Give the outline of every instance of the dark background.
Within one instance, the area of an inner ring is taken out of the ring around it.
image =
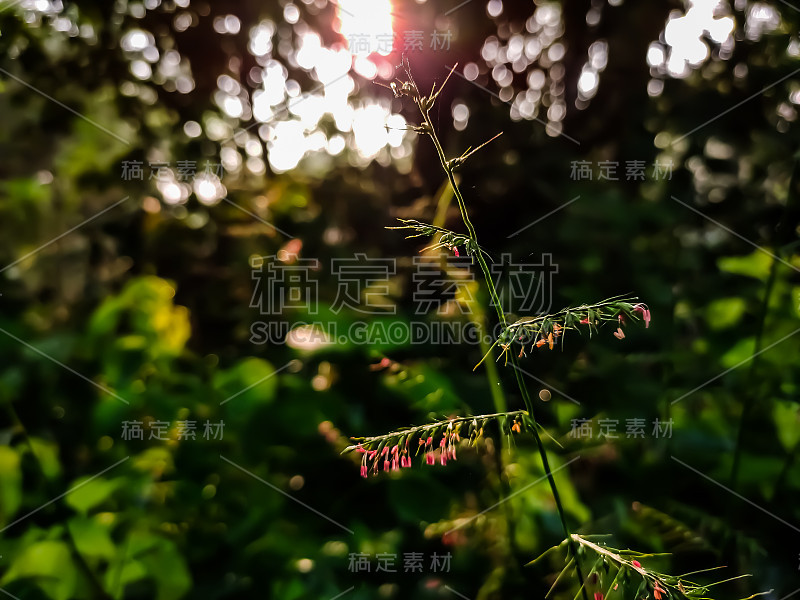
[[[354,310],[329,311],[339,286],[328,266],[333,258],[398,258],[388,294],[402,323],[414,321],[412,258],[427,243],[387,229],[399,217],[433,221],[437,206],[446,206],[446,227],[463,233],[456,205],[440,193],[445,180],[429,139],[408,131],[406,159],[359,160],[349,132],[347,149],[318,168],[311,153],[290,171],[227,170],[222,178],[227,200],[204,204],[194,194],[170,204],[152,179],[123,180],[123,161],[219,161],[224,148],[247,159],[244,147],[208,134],[213,119],[247,132],[270,153],[252,118],[226,116],[214,99],[220,74],[240,82],[243,98],[260,86],[247,75],[262,63],[248,49],[249,30],[265,18],[277,24],[272,55],[305,92],[319,88],[316,77],[290,59],[302,32],[284,21],[284,4],[242,1],[221,3],[25,2],[0,5],[0,269],[0,312],[0,589],[17,598],[349,598],[542,598],[560,567],[557,562],[523,566],[563,537],[549,488],[541,481],[474,519],[470,519],[542,477],[542,465],[528,436],[459,451],[458,462],[360,479],[357,455],[340,455],[352,436],[373,435],[447,416],[522,409],[509,367],[471,370],[483,353],[475,344],[334,344],[308,348],[250,340],[254,321],[310,321],[303,310],[263,316],[253,305],[252,258],[286,252],[320,260],[318,319],[345,325],[365,317]],[[539,55],[501,87],[480,52],[493,36],[503,46],[515,32],[535,42],[541,35],[524,27],[544,3],[506,2],[496,18],[477,0],[443,17],[455,5],[394,0],[395,32],[425,31],[425,49],[407,53],[420,87],[442,82],[452,64],[479,66],[475,83],[454,74],[431,114],[450,157],[503,131],[503,136],[470,158],[458,175],[482,245],[496,258],[505,252],[524,262],[550,253],[559,268],[551,289],[553,310],[622,294],[637,295],[653,310],[651,327],[630,326],[621,342],[606,327],[595,337],[572,335],[560,351],[537,350],[522,360],[541,423],[564,447],[546,441],[555,467],[581,457],[556,476],[575,531],[613,534],[616,547],[672,554],[650,559],[652,568],[677,574],[725,564],[717,580],[745,573],[753,576],[713,589],[722,598],[740,598],[771,589],[776,600],[797,591],[800,548],[798,375],[800,174],[798,8],[791,2],[720,2],[717,16],[736,20],[732,37],[721,45],[704,35],[710,55],[678,78],[646,61],[650,44],[664,41],[665,23],[689,9],[680,2],[557,2],[553,43],[565,46],[556,67]],[[134,28],[150,32],[160,60],[175,49],[190,70],[193,88],[182,94],[170,79],[136,78],[121,40]],[[123,440],[123,421],[198,421],[196,440]],[[298,3],[299,18],[330,47],[345,44],[334,25],[337,6],[323,2]],[[376,98],[414,124],[414,106],[353,72],[353,104]],[[608,57],[593,98],[578,99],[578,82],[592,43],[607,41]],[[533,70],[543,69],[545,94],[534,121],[497,99],[525,93]],[[558,127],[577,142],[548,134],[548,105],[566,108]],[[215,32],[214,18],[232,14],[241,20],[238,35]],[[453,31],[450,49],[430,49],[427,36],[433,29]],[[475,306],[471,314],[427,315],[424,320],[466,322],[489,312]],[[569,437],[573,419],[592,419],[592,439]],[[404,573],[402,555],[424,553],[423,573]],[[378,553],[395,554],[398,574],[375,572]],[[644,181],[627,180],[624,165],[633,159],[647,164]],[[646,419],[644,439],[625,437],[625,419]],[[599,419],[617,419],[618,439],[597,437]],[[469,107],[467,128],[455,129],[451,108],[458,102]],[[600,161],[618,162],[617,181],[598,180]],[[373,572],[352,572],[350,555],[369,554]],[[202,423],[225,422],[223,439],[204,439]],[[592,180],[571,177],[575,161],[590,161]],[[673,421],[672,436],[653,436],[652,420]],[[430,569],[433,553],[452,556],[447,572]],[[191,139],[183,130],[187,120],[202,124],[202,135]],[[318,126],[329,138],[337,128],[328,114]],[[652,172],[655,162],[673,164],[669,177]],[[573,598],[576,588],[570,581],[555,596]],[[553,392],[549,403],[535,398],[545,386]],[[395,66],[400,55],[372,59]],[[486,308],[486,290],[470,288]],[[509,235],[556,210],[515,237]]]

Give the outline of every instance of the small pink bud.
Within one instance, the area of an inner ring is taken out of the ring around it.
[[[453,249],[455,257],[459,257],[460,255],[457,247],[453,247]]]
[[[662,594],[667,592],[660,585],[660,583],[656,580],[654,587],[653,594],[655,599],[657,600],[661,600]]]
[[[633,307],[633,311],[641,313],[645,322],[646,328],[648,328],[651,320],[651,316],[649,308],[644,304],[638,304]]]
[[[366,465],[362,465],[361,468],[361,477],[366,478],[368,477],[368,468]]]
[[[632,562],[633,566],[637,568],[641,568],[641,566],[640,562],[636,560],[632,560]]]

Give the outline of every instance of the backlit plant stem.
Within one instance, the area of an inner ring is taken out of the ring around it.
[[[545,448],[538,431],[538,424],[535,419],[532,402],[526,385],[518,368],[516,355],[512,352],[512,366],[517,384],[521,394],[527,411],[534,424],[531,428],[553,496],[565,535],[569,542],[570,551],[575,559],[576,571],[584,599],[588,600],[588,593],[585,588],[583,575],[577,553],[578,549],[567,522],[566,515],[550,465]],[[452,166],[447,160],[429,114],[429,108],[426,108],[427,99],[417,93],[415,100],[423,119],[422,130],[430,136],[457,201],[462,219],[473,244],[479,248],[477,235],[468,213],[465,201],[456,182]],[[495,306],[498,318],[503,327],[507,326],[505,315],[487,264],[481,252],[476,252],[475,256],[482,271],[492,302]]]

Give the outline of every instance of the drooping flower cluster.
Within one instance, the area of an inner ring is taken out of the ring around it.
[[[645,327],[648,328],[651,320],[650,312],[647,305],[639,303],[633,306],[632,312],[642,314],[645,323]],[[618,315],[619,324],[617,330],[612,334],[618,339],[624,339],[625,335],[622,327],[626,322],[624,315],[621,311]]]
[[[530,424],[524,411],[509,412],[471,417],[458,417],[396,432],[379,437],[362,439],[357,444],[347,447],[344,452],[355,451],[361,455],[361,476],[365,478],[380,472],[396,471],[412,466],[412,450],[415,455],[423,454],[425,465],[444,465],[457,459],[457,446],[463,442],[468,445],[475,445],[483,436],[489,423],[496,423],[502,434],[522,433]],[[467,429],[467,437],[462,440],[461,431]]]
[[[503,350],[501,356],[510,350],[513,344],[521,345],[519,357],[525,356],[527,346],[531,350],[545,346],[552,350],[564,337],[567,330],[580,330],[582,325],[587,326],[590,335],[597,332],[605,322],[616,322],[618,328],[612,333],[619,339],[625,339],[623,328],[628,319],[633,320],[643,319],[647,328],[652,318],[648,306],[642,303],[636,303],[636,298],[611,298],[596,304],[567,308],[553,314],[533,317],[524,317],[507,326],[496,341]]]
[[[412,462],[409,447],[411,440],[410,435],[402,445],[396,444],[391,447],[385,445],[379,450],[369,450],[361,444],[356,446],[356,451],[362,454],[361,476],[367,478],[370,473],[377,474],[381,469],[385,472],[394,471],[412,466]],[[451,423],[448,429],[440,437],[438,444],[434,444],[434,436],[430,434],[427,438],[421,437],[417,441],[418,448],[416,453],[423,452],[425,457],[425,464],[434,466],[437,462],[444,467],[449,460],[456,460],[456,446],[461,440],[458,431],[453,429]]]
[[[460,441],[458,430],[453,430],[451,423],[443,434],[439,444],[438,452],[440,465],[445,466],[449,460],[456,460],[456,446]],[[429,437],[426,443],[426,464],[435,464],[435,453],[428,447],[428,443],[433,439]]]
[[[382,463],[384,471],[394,471],[411,466],[411,459],[408,452],[409,438],[401,449],[399,443],[391,447],[391,451],[388,445],[384,445],[380,450],[380,455],[378,450],[369,450],[360,444],[355,449],[362,455],[361,476],[367,478],[371,469],[373,473],[377,473]]]
[[[686,577],[691,575],[714,571],[722,567],[712,567],[691,572],[684,575],[669,575],[644,565],[634,557],[643,557],[654,556],[627,549],[619,549],[611,547],[604,541],[592,541],[597,537],[606,538],[610,536],[601,536],[572,534],[565,540],[551,548],[528,564],[535,564],[552,551],[566,549],[569,554],[575,550],[569,550],[569,540],[579,545],[584,552],[590,552],[597,557],[594,567],[585,580],[585,589],[594,589],[593,600],[605,600],[609,598],[652,598],[656,600],[684,600],[709,598],[708,592],[711,587],[748,576],[742,575],[707,584],[699,584]],[[565,573],[577,572],[575,562],[571,560],[565,560],[566,565],[561,570],[547,595],[548,597],[558,584],[566,580]],[[753,594],[741,600],[751,600],[759,596],[771,594],[772,590]]]

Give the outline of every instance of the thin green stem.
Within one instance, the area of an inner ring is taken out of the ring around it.
[[[499,413],[508,412],[506,399],[504,394],[496,364],[489,360],[486,364],[486,375],[495,410]],[[511,449],[510,441],[504,436],[500,436],[501,444],[501,451],[496,454],[497,472],[501,493],[506,497],[510,496],[512,492],[509,480],[505,473],[503,451]],[[509,549],[514,557],[518,554],[518,545],[516,539],[516,530],[511,502],[503,503],[505,512],[507,531],[508,529]],[[480,306],[476,302],[476,318],[472,321],[482,330],[486,324],[486,318]],[[480,340],[481,353],[486,354],[489,350],[489,345],[482,334]]]
[[[766,322],[769,311],[769,304],[777,279],[778,261],[773,258],[770,267],[768,278],[766,283],[755,341],[752,361],[749,370],[749,381],[754,381],[755,370],[759,360],[766,326]],[[752,410],[756,388],[752,386],[745,398],[739,422],[731,472],[731,487],[735,489],[737,487],[745,436],[745,424]]]
[[[566,515],[549,462],[546,449],[539,434],[529,392],[518,368],[516,356],[512,353],[512,363],[516,381],[528,413],[534,424],[532,429],[536,443],[566,538],[569,542],[569,547],[575,561],[575,566],[584,600],[588,600],[588,593],[586,589],[578,555],[578,549],[568,526]],[[425,107],[426,100],[417,94],[416,101],[423,118],[423,129],[430,137],[455,195],[464,224],[474,245],[478,247],[477,235],[468,213],[465,201],[455,179],[452,166],[446,157],[429,115],[429,109]],[[507,326],[506,317],[487,264],[481,253],[477,252],[475,256],[482,271],[492,302],[495,307],[498,318],[503,327]]]
[[[770,309],[770,300],[776,285],[779,266],[778,257],[791,246],[795,244],[794,228],[792,216],[797,214],[800,209],[800,153],[796,152],[794,156],[794,166],[789,181],[786,201],[782,215],[777,227],[773,232],[770,240],[775,246],[777,255],[772,260],[764,294],[755,341],[753,359],[750,365],[749,381],[754,381],[755,372],[758,362],[766,327],[766,323]],[[741,465],[745,434],[745,423],[750,415],[755,397],[756,389],[754,384],[745,399],[738,426],[737,438],[731,473],[731,486],[734,490],[737,486]]]

